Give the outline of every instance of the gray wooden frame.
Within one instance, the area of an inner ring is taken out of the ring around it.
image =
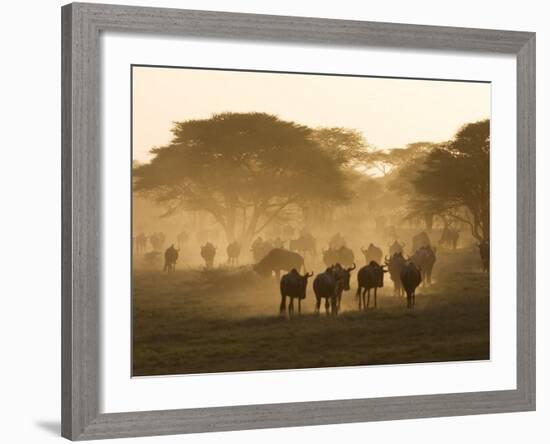
[[[75,3],[62,7],[62,436],[75,440],[310,425],[535,410],[535,33],[307,18]],[[100,413],[99,408],[100,243],[100,106],[99,99],[100,57],[99,36],[102,31],[151,33],[231,39],[309,43],[337,46],[370,46],[510,54],[517,57],[517,304],[517,386],[516,390],[310,402],[121,413]]]

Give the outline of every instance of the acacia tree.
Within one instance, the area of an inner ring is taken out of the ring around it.
[[[308,200],[321,198],[327,201],[343,201],[348,197],[342,172],[331,156],[323,150],[313,136],[313,129],[263,113],[220,113],[206,119],[175,122],[172,129],[173,139],[168,145],[151,149],[153,157],[149,163],[140,165],[134,169],[134,191],[147,195],[167,209],[166,215],[183,210],[202,210],[209,213],[224,229],[228,242],[238,239],[245,244],[280,216]]]
[[[452,140],[431,151],[427,156],[422,167],[412,181],[418,196],[411,199],[410,204],[413,211],[435,214],[461,222],[469,226],[472,234],[477,240],[489,239],[489,169],[490,125],[489,120],[483,120],[478,122],[466,124],[460,129]]]

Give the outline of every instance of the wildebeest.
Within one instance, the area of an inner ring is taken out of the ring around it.
[[[307,253],[313,256],[317,253],[316,243],[316,239],[309,233],[303,234],[298,238],[290,240],[289,243],[289,250],[297,252],[305,256]]]
[[[431,246],[431,243],[428,234],[425,232],[421,232],[414,236],[412,240],[412,250],[414,254],[417,251],[421,248],[427,246]]]
[[[366,310],[370,304],[370,293],[371,289],[374,289],[374,307],[377,308],[377,288],[383,287],[383,283],[384,273],[388,271],[383,268],[384,267],[372,260],[368,265],[363,266],[359,271],[357,275],[358,284],[356,296],[358,300],[359,311],[362,307]],[[365,304],[365,295],[367,295],[367,300]]]
[[[403,244],[400,244],[397,240],[393,240],[395,241],[390,245],[389,246],[389,254],[390,258],[397,253],[403,253],[403,251],[405,246],[404,242]]]
[[[256,264],[263,259],[273,248],[272,244],[268,241],[263,241],[262,237],[258,237],[251,245],[251,251],[253,255],[253,259]]]
[[[346,242],[344,238],[342,236],[340,232],[339,232],[334,235],[333,235],[329,241],[329,248],[336,250],[346,246]]]
[[[136,253],[138,254],[142,253],[146,251],[147,242],[147,238],[143,232],[141,232],[136,236],[135,241]]]
[[[441,237],[439,241],[439,245],[450,248],[456,250],[459,237],[459,230],[451,228],[446,226],[443,230]]]
[[[295,298],[298,299],[298,313],[301,314],[301,300],[306,298],[306,292],[308,279],[314,274],[312,273],[307,273],[302,276],[294,267],[290,272],[282,276],[280,282],[280,290],[281,296],[280,313],[282,316],[286,311],[286,297],[290,297],[290,302],[288,306],[288,315],[294,315],[294,306],[293,302]]]
[[[156,232],[148,236],[154,251],[162,251],[163,249],[164,244],[165,240],[165,236],[164,233],[160,232]]]
[[[425,246],[418,249],[412,257],[411,259],[420,270],[421,274],[421,280],[424,287],[426,284],[431,285],[431,278],[433,267],[436,261],[436,249],[429,246]]]
[[[421,273],[417,266],[414,262],[410,261],[405,265],[401,271],[400,277],[402,285],[407,295],[407,308],[413,308],[415,304],[415,293],[416,289],[420,284],[422,280]]]
[[[334,265],[333,270],[337,282],[336,289],[337,311],[338,312],[340,311],[342,295],[344,291],[349,291],[350,287],[350,279],[351,273],[356,267],[355,263],[352,264],[352,266],[345,268],[339,263]]]
[[[330,248],[326,250],[322,250],[323,256],[323,261],[326,267],[329,267],[335,264],[339,261],[339,258],[337,250]]]
[[[485,239],[483,241],[478,244],[480,255],[482,263],[482,269],[484,272],[488,272],[490,267],[490,245],[489,240]]]
[[[325,306],[326,314],[336,315],[338,310],[337,295],[338,285],[336,273],[333,266],[326,268],[325,272],[319,274],[314,278],[313,287],[316,299],[315,313],[319,313],[321,300],[325,298]]]
[[[277,280],[279,280],[281,271],[289,271],[293,269],[300,271],[304,266],[304,258],[297,253],[282,249],[274,248],[256,264],[252,267],[260,276],[268,277],[275,273]]]
[[[200,252],[201,256],[204,260],[206,265],[206,268],[211,268],[213,267],[214,259],[216,252],[216,248],[211,242],[207,242],[205,245],[201,246],[201,250]]]
[[[407,262],[401,252],[394,253],[389,259],[385,257],[385,263],[387,267],[392,281],[394,285],[394,296],[401,296],[403,291],[400,274]]]
[[[355,261],[355,259],[353,251],[349,248],[345,246],[341,246],[337,251],[338,257],[338,262],[344,266],[345,267],[350,267]]]
[[[343,246],[337,249],[330,247],[326,250],[322,250],[323,256],[323,261],[326,266],[329,267],[338,263],[339,263],[346,267],[350,267],[354,263],[355,259],[353,251],[347,247]]]
[[[173,244],[165,251],[164,256],[165,260],[164,267],[164,271],[169,272],[173,272],[175,271],[175,267],[179,254],[179,249],[175,249]]]
[[[379,264],[382,262],[382,258],[383,254],[382,250],[376,246],[374,244],[370,243],[367,249],[361,248],[361,251],[365,257],[365,263],[368,264],[372,261],[374,261]]]
[[[231,265],[237,265],[240,254],[241,246],[239,242],[238,241],[234,241],[230,243],[229,243],[226,249],[228,260],[228,264]]]

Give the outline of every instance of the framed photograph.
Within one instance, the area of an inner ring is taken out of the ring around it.
[[[62,436],[75,440],[250,429],[535,410],[535,33],[77,3],[62,7],[62,197],[63,201],[62,388]]]

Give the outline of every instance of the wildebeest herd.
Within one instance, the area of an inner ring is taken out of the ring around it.
[[[365,310],[371,307],[378,308],[377,291],[384,286],[384,276],[387,272],[393,284],[393,296],[406,296],[407,308],[414,308],[416,290],[421,285],[431,285],[437,250],[431,243],[427,232],[421,232],[412,238],[412,255],[408,256],[404,254],[405,244],[395,240],[388,246],[389,256],[383,257],[383,249],[371,243],[360,250],[365,260],[365,265],[356,271],[356,303],[359,310]],[[317,251],[317,241],[310,233],[302,233],[299,238],[288,240],[288,249],[280,238],[265,240],[259,237],[249,247],[254,262],[253,269],[259,275],[267,278],[274,276],[279,283],[281,300],[280,307],[280,314],[294,315],[294,299],[298,301],[298,313],[301,313],[301,301],[305,298],[309,280],[314,274],[306,271],[305,262],[315,262]],[[350,282],[352,274],[357,267],[353,251],[348,246],[340,233],[336,233],[329,241],[327,249],[322,249],[322,260],[326,268],[314,277],[312,286],[315,297],[315,312],[319,313],[323,299],[327,315],[337,315],[340,310],[343,293],[350,290]],[[184,234],[180,233],[177,238],[179,248],[175,248],[173,244],[164,252],[164,272],[174,272],[181,247],[186,241]],[[212,269],[218,247],[208,241],[200,247],[200,255],[204,261],[206,269]],[[228,266],[238,266],[241,253],[241,245],[237,240],[228,244],[226,249]],[[458,239],[458,231],[445,227],[439,244],[454,250]],[[489,272],[489,241],[484,241],[478,244],[483,271]],[[162,246],[164,235],[156,231],[149,238],[154,249]],[[135,239],[135,247],[139,253],[144,250],[144,237],[141,233]]]

